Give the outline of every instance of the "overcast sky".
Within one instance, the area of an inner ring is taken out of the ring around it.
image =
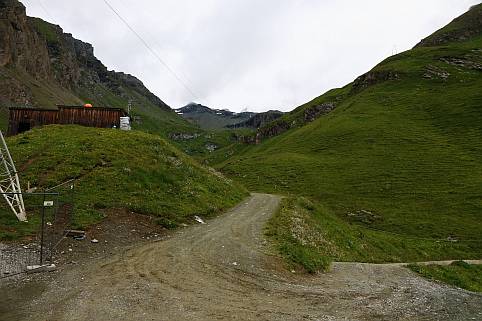
[[[93,44],[96,56],[110,69],[130,73],[142,80],[147,87],[173,108],[178,108],[194,100],[215,108],[226,108],[236,111],[247,109],[251,111],[264,111],[269,109],[290,110],[332,88],[345,85],[393,53],[407,50],[427,36],[467,10],[479,0],[278,0],[108,0],[115,8],[182,80],[193,93],[194,97],[143,45],[140,41],[101,0],[20,0],[26,5],[28,14],[62,26],[65,32],[71,33],[77,38]]]

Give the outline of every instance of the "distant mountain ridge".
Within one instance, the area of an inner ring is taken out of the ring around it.
[[[238,113],[230,111],[226,109],[213,109],[204,105],[195,103],[191,103],[183,107],[175,109],[176,113],[193,123],[204,129],[243,128],[249,128],[256,129],[282,116],[284,113],[280,111],[276,111],[272,110],[264,113],[247,112],[247,111]]]
[[[207,130],[224,128],[228,125],[240,123],[247,120],[257,113],[251,112],[244,112],[238,113],[230,111],[226,109],[215,109],[199,104],[192,102],[181,108],[175,109],[176,113],[192,123],[197,125],[202,128]]]
[[[259,113],[254,115],[247,120],[242,122],[231,125],[227,125],[226,127],[234,129],[235,128],[250,128],[257,129],[283,116],[284,114],[283,112],[276,110],[270,110],[270,111]]]

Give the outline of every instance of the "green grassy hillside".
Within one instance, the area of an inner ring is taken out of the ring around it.
[[[297,109],[281,119],[295,119],[307,109],[325,102],[336,103],[335,110],[301,127],[294,127],[279,136],[266,140],[257,146],[238,148],[239,153],[233,156],[222,150],[217,154],[218,166],[224,173],[240,181],[253,190],[306,196],[322,207],[348,230],[361,229],[393,233],[402,239],[406,238],[449,239],[460,242],[482,239],[482,108],[482,38],[480,32],[463,41],[445,42],[439,46],[421,46],[387,59],[365,75],[343,88],[332,91]],[[432,252],[417,247],[407,250],[407,256],[399,250],[403,243],[397,245],[397,255],[366,255],[364,259],[370,261],[382,259],[394,260],[431,258]],[[482,246],[468,247],[465,256],[482,258]],[[470,18],[476,12],[479,18],[470,21],[480,21],[482,4],[469,13]],[[433,253],[438,258],[450,258],[450,251]],[[322,228],[325,220],[321,219],[311,225],[315,229]],[[334,258],[343,260],[354,257],[340,252]],[[456,25],[464,25],[460,17]],[[224,161],[219,155],[229,156]],[[393,251],[387,246],[383,246],[386,251]],[[446,30],[454,30],[449,25]]]
[[[439,281],[474,292],[482,292],[482,265],[474,265],[468,264],[462,261],[457,261],[447,266],[429,265],[430,266],[418,265],[410,265],[409,268],[423,276],[429,279]]]
[[[75,213],[74,222],[76,226],[83,227],[101,219],[105,209],[116,208],[125,208],[137,213],[153,215],[159,218],[159,223],[171,227],[191,219],[195,215],[208,217],[234,205],[248,194],[245,189],[207,168],[200,165],[159,137],[137,131],[125,132],[109,129],[98,129],[75,126],[61,126],[53,125],[40,129],[36,129],[8,139],[10,150],[19,170],[24,188],[27,182],[42,190],[73,178],[78,179],[75,194]],[[7,211],[0,211],[0,239],[17,237],[29,231],[28,226],[17,222],[15,216]],[[29,224],[36,224],[37,220],[34,216]]]
[[[454,241],[453,239],[415,236],[370,228],[368,221],[374,218],[370,215],[365,215],[366,224],[351,224],[318,201],[313,202],[306,198],[301,197],[284,199],[279,210],[270,220],[266,229],[266,233],[274,242],[278,251],[291,262],[301,265],[309,272],[328,269],[331,261],[371,262],[375,263],[394,262],[413,262],[451,259],[480,258],[482,245],[482,239],[466,239]]]

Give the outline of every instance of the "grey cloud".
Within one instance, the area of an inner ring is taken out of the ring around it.
[[[230,108],[238,111],[244,108],[259,111],[275,108],[289,110],[332,88],[344,85],[395,51],[408,50],[421,39],[441,27],[479,1],[475,0],[418,0],[395,1],[371,0],[366,1],[346,0],[337,1],[331,0],[161,0],[109,0],[116,8],[197,95],[199,99],[193,98],[142,45],[138,40],[109,10],[101,0],[68,1],[64,0],[24,0],[28,13],[58,24],[78,38],[93,44],[97,55],[109,68],[134,74],[162,99],[175,108],[193,100],[218,108]]]

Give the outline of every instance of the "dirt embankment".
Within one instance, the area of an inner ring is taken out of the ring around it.
[[[14,287],[3,287],[0,302],[0,319],[9,321],[33,319],[44,320],[408,320],[478,320],[482,318],[482,296],[424,280],[403,267],[356,264],[337,264],[330,273],[313,276],[289,272],[282,268],[282,262],[269,254],[270,250],[262,234],[263,225],[279,204],[280,197],[254,193],[250,198],[228,213],[203,225],[189,227],[174,234],[169,239],[140,246],[108,259],[97,260],[91,264],[60,272],[51,282],[29,283]]]

